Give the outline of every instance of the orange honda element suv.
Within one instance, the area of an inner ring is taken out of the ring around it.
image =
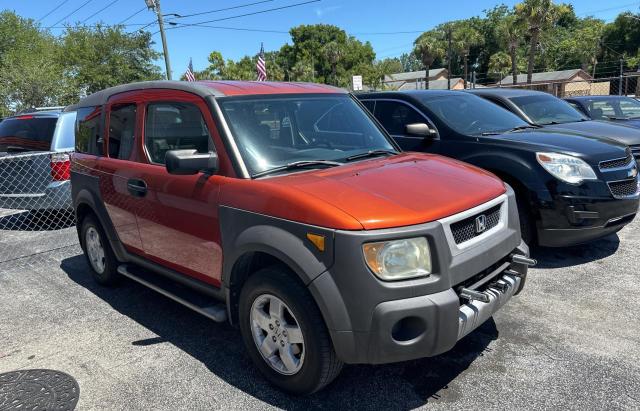
[[[514,192],[494,175],[467,164],[436,155],[401,152],[389,136],[353,96],[337,88],[311,84],[255,82],[172,82],[158,81],[117,86],[89,96],[67,110],[77,112],[77,150],[72,159],[72,193],[80,241],[96,281],[111,285],[123,276],[137,281],[216,321],[227,321],[238,326],[251,359],[270,382],[292,393],[305,394],[319,390],[336,378],[344,363],[387,363],[436,355],[450,349],[522,289],[531,259],[521,238]]]

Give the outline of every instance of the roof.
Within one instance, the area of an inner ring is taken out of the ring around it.
[[[515,97],[527,96],[534,95],[550,95],[549,93],[521,88],[511,88],[507,87],[497,88],[489,88],[471,89],[466,92],[479,95],[493,96],[500,97],[508,99]]]
[[[358,99],[362,99],[373,98],[377,99],[392,98],[399,94],[413,97],[422,96],[432,97],[432,98],[449,96],[452,95],[469,95],[463,91],[451,90],[434,90],[430,89],[428,90],[414,90],[392,91],[388,91],[368,93],[362,93],[357,95]]]
[[[4,119],[10,119],[22,117],[49,117],[56,118],[60,116],[62,112],[61,110],[47,110],[45,111],[30,111],[17,113],[17,114],[5,117]]]
[[[439,80],[429,80],[429,89],[434,90],[448,90],[448,79],[441,79]],[[405,82],[399,88],[395,89],[399,91],[410,90],[416,90],[416,82]],[[462,78],[457,77],[455,78],[451,78],[451,85],[453,88],[456,83],[464,82]],[[420,83],[421,87],[424,87],[424,82]]]
[[[566,81],[570,80],[580,73],[587,78],[593,78],[587,72],[581,69],[571,69],[573,70],[553,71],[547,72],[533,73],[532,78],[532,82],[538,83],[543,82]],[[516,79],[516,83],[527,83],[527,73],[517,75]],[[513,79],[511,74],[501,80],[500,84],[513,84]]]
[[[417,79],[425,79],[425,70],[416,71],[397,73],[386,75],[384,80],[385,82],[400,81],[414,81]],[[447,69],[443,68],[438,68],[429,70],[429,78],[436,77],[442,74],[446,74]]]
[[[276,82],[238,81],[198,81],[194,82],[178,81],[148,81],[121,85],[105,89],[85,97],[76,105],[67,107],[65,111],[72,111],[80,107],[104,105],[110,97],[117,94],[132,91],[152,89],[166,89],[179,90],[193,93],[202,97],[219,97],[245,95],[292,94],[321,93],[347,93],[345,90],[330,86],[310,83]]]

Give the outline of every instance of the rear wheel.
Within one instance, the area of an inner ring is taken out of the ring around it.
[[[112,285],[118,282],[121,277],[117,270],[118,262],[113,252],[101,226],[93,216],[89,215],[84,218],[82,222],[81,235],[82,244],[85,256],[91,268],[94,279],[99,283],[105,285]]]
[[[283,269],[274,267],[261,270],[250,277],[241,291],[239,319],[243,340],[251,358],[262,373],[271,383],[288,392],[300,395],[309,394],[319,390],[331,382],[341,371],[342,363],[336,356],[331,340],[320,312],[306,288],[300,284]]]

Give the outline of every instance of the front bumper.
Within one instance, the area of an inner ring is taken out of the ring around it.
[[[43,210],[68,209],[72,209],[71,192],[71,188],[70,181],[56,181],[49,183],[43,191],[32,193],[0,193],[0,208],[20,210]]]
[[[595,240],[616,232],[632,221],[638,211],[639,203],[638,197],[634,198],[622,199],[595,197],[591,198],[582,196],[557,196],[554,200],[552,206],[540,207],[540,219],[537,230],[538,242],[541,246],[558,247],[575,245]]]
[[[504,209],[503,222],[497,230],[469,246],[456,246],[447,239],[447,219],[418,226],[370,232],[335,232],[335,260],[333,266],[308,285],[324,316],[338,357],[346,363],[388,363],[436,355],[452,348],[456,342],[480,325],[522,288],[527,271],[527,265],[511,262],[511,254],[528,255],[529,249],[521,239],[514,192],[509,188]],[[431,245],[434,271],[430,276],[406,281],[390,282],[379,281],[367,268],[361,252],[341,252],[341,250],[360,250],[365,242],[425,236]],[[463,288],[469,288],[489,294],[488,302],[471,301],[460,296]],[[484,284],[482,278],[490,279]]]

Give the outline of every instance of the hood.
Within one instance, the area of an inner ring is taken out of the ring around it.
[[[529,149],[533,151],[549,151],[562,153],[576,156],[592,164],[597,164],[601,161],[624,157],[626,156],[626,150],[627,146],[614,140],[581,134],[572,134],[568,132],[564,133],[557,131],[552,131],[544,130],[526,131],[507,133],[494,138],[504,141],[509,141],[516,142],[520,145],[524,143],[529,145]]]
[[[253,180],[242,180],[223,189],[223,201],[234,207],[295,221],[331,228],[353,230],[390,228],[425,223],[458,213],[486,202],[506,192],[504,183],[492,174],[468,164],[437,155],[406,153],[391,157],[367,160],[334,168],[295,173],[289,175]]]
[[[591,121],[586,121],[544,126],[546,129],[564,132],[578,133],[586,135],[609,138],[620,142],[626,145],[636,145],[640,144],[640,130],[630,127],[632,121],[627,121],[615,123],[595,120]],[[638,122],[638,127],[640,127],[640,122]]]
[[[640,128],[640,118],[633,118],[635,119],[621,120],[611,120],[611,122],[620,125],[628,127],[632,127],[637,129]]]

